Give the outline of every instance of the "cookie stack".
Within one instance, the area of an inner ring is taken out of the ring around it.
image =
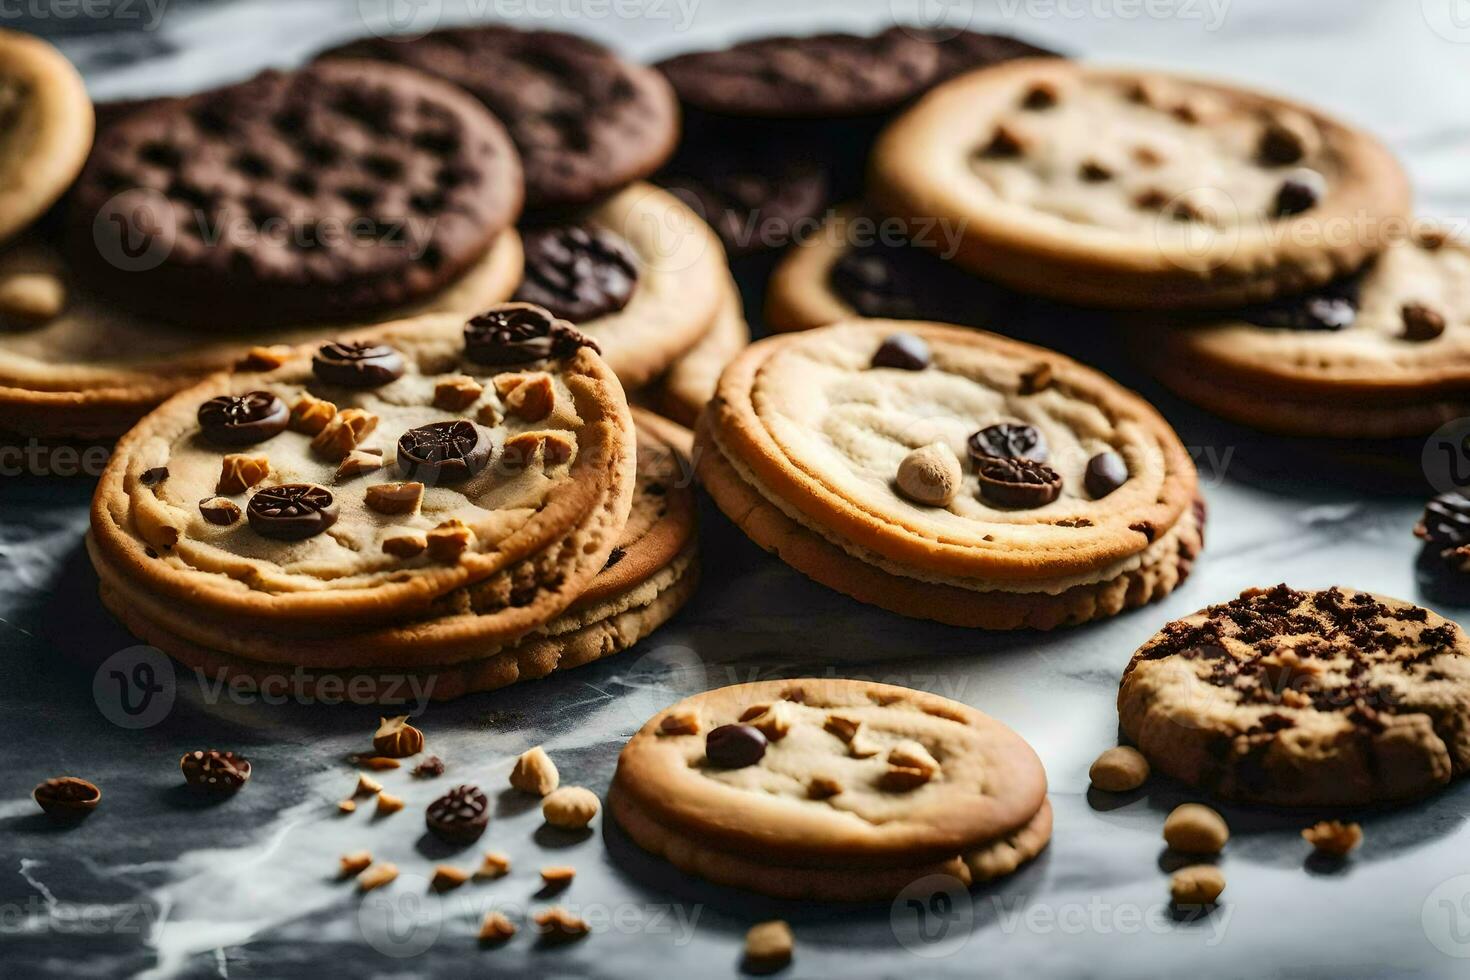
[[[934,324],[868,320],[773,337],[753,344],[727,368],[696,433],[698,473],[716,502],[754,541],[817,581],[860,600],[901,614],[963,626],[1000,629],[1049,628],[1107,617],[1166,595],[1186,577],[1202,545],[1203,517],[1194,465],[1172,429],[1150,406],[1106,377],[1054,352],[980,332]]]
[[[121,440],[96,492],[89,545],[106,603],[137,635],[196,668],[233,676],[288,678],[373,701],[411,677],[434,698],[493,688],[621,651],[673,614],[694,585],[693,507],[673,444],[681,437],[667,422],[631,415],[617,380],[588,337],[529,304],[507,304],[472,318],[431,315],[293,353],[271,371],[219,375],[168,400]]]

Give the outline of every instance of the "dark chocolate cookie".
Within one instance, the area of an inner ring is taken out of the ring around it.
[[[1013,37],[969,31],[953,32],[932,32],[933,43],[938,52],[938,63],[933,83],[937,84],[964,73],[1019,58],[1040,57],[1062,57],[1062,54]]]
[[[656,170],[672,152],[678,136],[678,109],[669,87],[656,71],[625,61],[603,45],[573,35],[547,31],[523,31],[501,26],[480,26],[440,30],[417,39],[367,38],[325,52],[321,57],[353,57],[398,62],[455,83],[481,100],[506,125],[524,160],[528,208],[542,209],[588,203]]]
[[[914,31],[896,27],[870,37],[847,34],[827,34],[804,37],[773,37],[748,41],[723,50],[691,53],[678,56],[657,65],[672,83],[681,100],[706,111],[728,115],[767,118],[836,118],[888,112],[927,88],[934,79],[939,62],[938,47]]]
[[[128,113],[105,129],[72,195],[70,218],[71,245],[100,287],[126,305],[193,323],[279,323],[356,316],[417,300],[436,291],[477,260],[518,215],[522,195],[519,162],[504,129],[476,101],[440,81],[405,68],[341,61],[289,73],[267,72],[244,83],[181,100],[168,100]]]
[[[748,255],[780,248],[792,243],[802,232],[804,224],[818,215],[828,201],[829,177],[824,167],[809,159],[776,155],[764,158],[720,159],[715,154],[701,154],[684,161],[658,180],[713,227],[731,257]]]

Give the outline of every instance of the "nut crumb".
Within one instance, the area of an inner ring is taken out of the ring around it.
[[[828,799],[842,792],[843,787],[837,779],[827,776],[820,775],[812,777],[808,784],[808,797],[815,800]]]
[[[378,794],[382,791],[382,784],[366,774],[360,773],[358,783],[353,795],[355,797],[370,796]]]
[[[481,866],[475,873],[475,878],[489,879],[502,877],[509,873],[511,865],[509,858],[504,853],[493,851],[487,851],[483,856]]]
[[[748,971],[758,973],[772,972],[785,966],[791,961],[794,949],[794,938],[788,924],[781,920],[772,920],[755,925],[748,931],[745,943],[744,966]]]
[[[426,534],[428,554],[436,561],[449,562],[457,561],[474,540],[474,531],[460,519],[450,519],[440,524]]]
[[[1189,803],[1179,806],[1166,818],[1163,829],[1163,836],[1169,847],[1182,853],[1199,854],[1215,854],[1221,851],[1229,839],[1228,827],[1220,814],[1211,808],[1198,804]]]
[[[436,384],[433,399],[434,406],[443,410],[455,412],[462,411],[477,401],[483,392],[483,387],[473,378],[463,375],[458,375],[441,380]]]
[[[595,793],[587,789],[573,786],[557,789],[545,798],[542,805],[543,815],[547,823],[559,828],[571,830],[578,830],[586,827],[599,811],[601,803]]]
[[[368,508],[378,513],[389,515],[411,514],[417,512],[424,494],[424,484],[417,482],[381,483],[368,487],[365,492],[365,502]]]
[[[537,745],[519,756],[509,776],[509,782],[512,787],[520,791],[544,797],[556,790],[559,784],[559,773],[555,765],[543,748]]]
[[[358,882],[360,890],[366,892],[391,883],[398,875],[398,870],[395,864],[385,862],[372,865],[358,876]]]
[[[441,864],[435,867],[429,886],[436,892],[445,892],[463,885],[470,877],[469,873],[452,865]]]
[[[535,914],[534,921],[541,937],[548,942],[562,942],[580,938],[588,934],[590,928],[584,920],[559,906],[553,906]]]
[[[340,858],[340,871],[342,877],[354,877],[369,867],[372,863],[372,857],[369,851],[364,850],[345,855]]]
[[[658,733],[666,735],[681,735],[696,734],[700,731],[699,715],[692,709],[684,708],[672,711],[661,720]]]
[[[517,928],[504,913],[496,911],[487,912],[479,928],[478,939],[483,943],[497,943],[506,941],[515,935]]]
[[[1150,767],[1146,758],[1137,750],[1128,746],[1116,746],[1103,751],[1088,770],[1092,787],[1109,792],[1127,792],[1140,788],[1150,775]]]
[[[377,797],[376,815],[385,816],[402,810],[405,805],[404,799],[385,792],[380,792]]]
[[[222,461],[221,474],[217,482],[216,493],[222,495],[232,495],[241,493],[259,484],[269,475],[270,467],[269,457],[263,456],[254,456],[243,454],[226,454]]]
[[[1363,837],[1361,825],[1355,822],[1346,823],[1339,821],[1322,821],[1310,827],[1303,829],[1301,833],[1302,837],[1311,844],[1318,853],[1334,857],[1343,857],[1361,844]]]
[[[575,877],[575,869],[570,866],[548,866],[541,869],[540,874],[543,882],[547,887],[559,889],[568,886]]]
[[[1176,905],[1183,906],[1208,905],[1216,901],[1225,888],[1225,879],[1221,870],[1212,865],[1196,865],[1180,869],[1173,874],[1170,881],[1171,898]]]

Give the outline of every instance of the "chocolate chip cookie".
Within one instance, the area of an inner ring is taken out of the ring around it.
[[[721,371],[750,343],[750,331],[744,315],[740,294],[732,279],[728,285],[719,313],[706,335],[674,363],[655,386],[653,402],[662,414],[684,426],[693,428],[701,411],[713,397]]]
[[[1218,308],[1263,300],[1315,286],[1352,271],[1387,244],[1386,228],[1405,219],[1411,198],[1405,174],[1384,146],[1368,135],[1313,110],[1258,93],[1157,73],[1108,69],[1056,59],[1026,59],[967,75],[937,88],[886,130],[874,150],[869,192],[879,210],[905,220],[941,220],[960,231],[956,263],[1015,288],[1079,305],[1149,309]]]
[[[1153,768],[1228,799],[1291,806],[1352,806],[1417,797],[1440,788],[1470,768],[1470,643],[1457,625],[1409,602],[1341,588],[1303,592],[1282,586],[1253,590],[1168,625],[1136,652],[1124,674],[1118,698],[1121,729],[1149,759]]]
[[[92,143],[94,122],[92,106],[80,75],[57,50],[37,37],[0,29],[0,242],[7,240],[34,222],[64,193],[83,166]]]
[[[90,284],[133,311],[184,323],[267,325],[353,318],[425,299],[475,265],[519,213],[522,198],[520,165],[505,130],[479,103],[450,85],[408,68],[339,60],[288,73],[268,72],[241,84],[131,112],[105,129],[70,198],[70,246]]]
[[[1164,596],[1185,578],[1201,547],[1203,518],[1193,463],[1171,428],[1150,406],[1109,379],[1051,351],[981,332],[928,323],[855,321],[757,341],[727,367],[696,434],[700,477],[721,509],[760,545],[819,582],[860,600],[906,615],[985,629],[1050,628],[1109,616]]]
[[[1447,422],[1470,414],[1470,246],[1435,226],[1425,225],[1397,240],[1362,271],[1315,290],[1225,314],[1147,321],[1135,337],[1140,358],[1177,394],[1220,415],[1254,427],[1288,435],[1349,438],[1423,437]]]
[[[1044,770],[1032,748],[1004,724],[968,706],[916,690],[869,682],[828,678],[765,681],[727,687],[690,697],[652,718],[624,747],[608,797],[609,812],[636,843],[685,871],[715,882],[783,898],[829,901],[886,900],[927,875],[948,875],[964,886],[1008,874],[1044,849],[1052,831]]]
[[[542,210],[590,203],[657,170],[674,150],[679,128],[677,105],[664,78],[651,69],[628,62],[597,42],[570,34],[484,25],[440,30],[415,39],[367,38],[333,49],[319,57],[365,58],[399,63],[452,82],[478,98],[507,126],[524,162],[527,208]]]

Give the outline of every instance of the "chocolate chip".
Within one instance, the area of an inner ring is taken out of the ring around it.
[[[1421,303],[1412,302],[1402,305],[1401,312],[1404,330],[1402,337],[1407,340],[1420,342],[1436,339],[1444,333],[1446,326],[1445,319],[1440,313]]]
[[[1126,463],[1120,455],[1111,451],[1106,451],[1093,456],[1088,462],[1085,470],[1084,487],[1093,499],[1102,499],[1120,487],[1129,479],[1129,471]]]
[[[1043,506],[1057,499],[1062,489],[1062,478],[1046,464],[1031,459],[1007,457],[983,456],[975,460],[981,498],[992,505],[1010,508],[1034,508]]]
[[[568,356],[581,346],[587,346],[600,353],[598,345],[587,336],[558,321],[545,309],[528,305],[501,308],[478,315],[468,322],[464,331],[466,357],[478,363],[495,366],[505,366],[529,364],[550,358]]]
[[[610,569],[620,562],[626,555],[626,550],[621,547],[614,547],[608,557],[604,566],[604,570]]]
[[[251,497],[247,506],[248,522],[254,531],[264,537],[286,541],[305,540],[330,528],[338,520],[339,508],[331,491],[318,485],[297,483],[265,488],[257,492]]]
[[[1049,449],[1041,432],[1031,425],[1016,423],[999,423],[987,427],[972,434],[967,441],[968,454],[977,461],[987,458],[1019,458],[1045,463],[1049,456]]]
[[[1053,107],[1058,103],[1059,97],[1056,88],[1052,85],[1044,83],[1039,83],[1030,88],[1024,96],[1021,103],[1023,107],[1029,110],[1041,110]]]
[[[982,151],[983,156],[995,158],[1014,158],[1020,156],[1024,151],[1024,143],[1020,136],[1011,128],[1003,124],[997,127],[990,141],[986,145]]]
[[[251,778],[252,766],[248,760],[231,751],[211,750],[195,750],[183,756],[180,761],[180,768],[187,784],[193,788],[213,793],[228,794],[236,792]]]
[[[633,251],[623,238],[607,229],[574,225],[534,229],[524,234],[525,267],[523,280],[513,299],[544,307],[555,316],[578,324],[617,312],[627,305],[638,279],[638,269]]]
[[[1273,121],[1266,126],[1261,135],[1258,147],[1258,156],[1262,163],[1273,166],[1288,165],[1299,162],[1303,157],[1305,149],[1301,136],[1294,130],[1278,122]]]
[[[1276,216],[1282,217],[1301,213],[1315,206],[1327,193],[1326,183],[1320,174],[1308,169],[1298,169],[1285,178],[1279,188],[1273,203],[1273,211]]]
[[[1113,177],[1112,171],[1102,164],[1094,160],[1086,160],[1079,166],[1079,178],[1086,182],[1093,183],[1105,182]]]
[[[917,371],[928,367],[932,362],[932,355],[929,345],[919,336],[908,333],[895,333],[885,338],[871,359],[871,366],[875,368],[893,368],[902,370]]]
[[[426,811],[426,826],[431,833],[449,843],[466,844],[477,840],[485,831],[489,818],[489,803],[487,797],[479,788],[469,785],[459,785],[430,804]]]
[[[403,356],[392,347],[380,344],[332,342],[321,346],[313,358],[313,372],[322,382],[354,388],[376,388],[394,381],[403,375],[405,368]]]
[[[1351,326],[1355,321],[1359,307],[1361,278],[1355,275],[1336,280],[1312,292],[1256,305],[1242,310],[1237,314],[1242,321],[1272,328],[1337,331]]]
[[[203,403],[198,410],[197,419],[205,438],[216,445],[235,446],[250,445],[265,441],[285,430],[290,418],[289,410],[282,400],[269,392],[253,391],[241,396],[227,395],[219,396]]]
[[[493,447],[487,431],[467,420],[459,419],[429,424],[408,430],[400,438],[397,445],[397,458],[399,469],[407,479],[433,485],[461,481],[478,473],[491,461]]]
[[[140,475],[140,481],[144,487],[153,487],[165,481],[169,476],[169,471],[167,467],[154,467],[143,471]]]
[[[766,752],[767,740],[764,734],[753,726],[742,724],[727,724],[711,730],[706,736],[706,758],[711,765],[724,769],[743,768],[759,762]]]
[[[1415,533],[1430,544],[1442,549],[1458,548],[1470,542],[1470,499],[1457,492],[1449,492],[1438,495],[1429,501]]]

